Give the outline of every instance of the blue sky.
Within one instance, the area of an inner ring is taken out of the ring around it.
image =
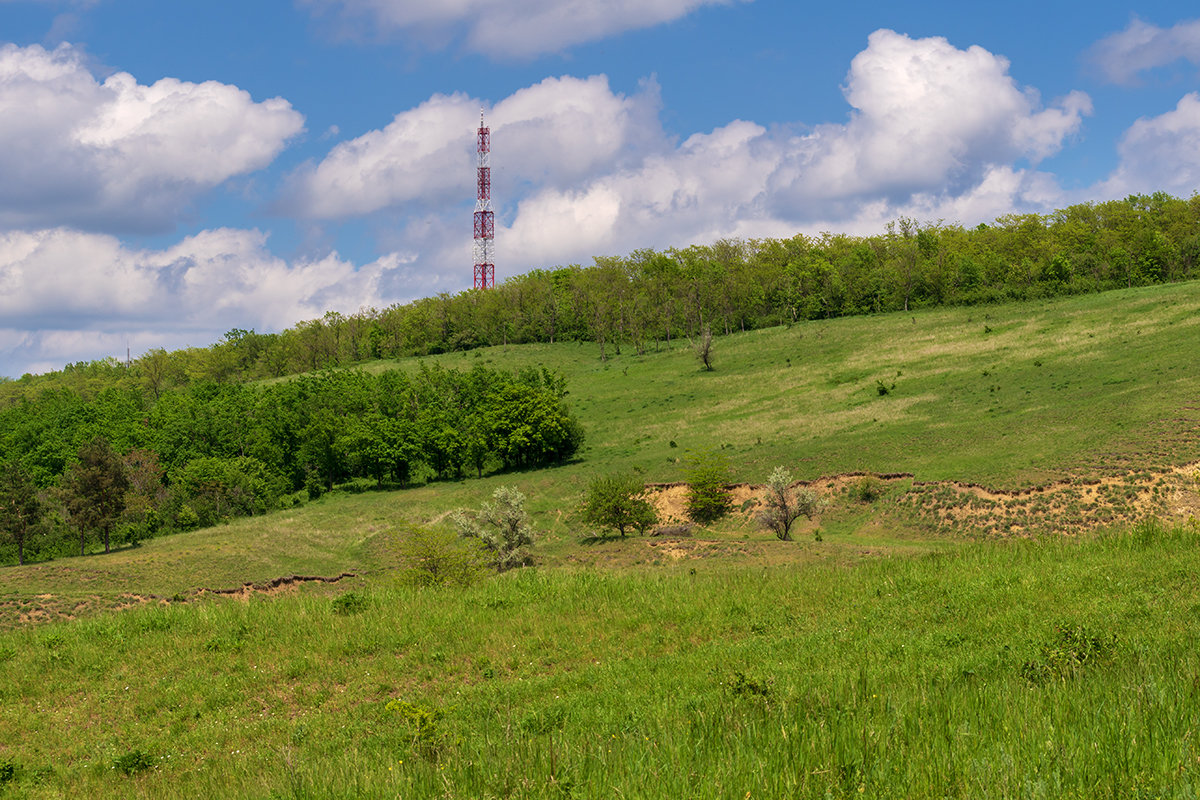
[[[871,234],[899,216],[975,224],[1009,212],[1045,212],[1067,204],[1161,190],[1188,197],[1200,187],[1200,14],[1180,2],[1058,4],[858,3],[813,5],[782,0],[261,0],[0,0],[0,376],[56,369],[69,362],[211,343],[232,327],[275,331],[332,310],[349,313],[472,285],[473,132],[482,106],[492,127],[497,278],[641,248],[825,231]]]

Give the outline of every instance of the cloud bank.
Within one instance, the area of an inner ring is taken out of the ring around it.
[[[164,250],[135,250],[108,235],[59,228],[28,232],[18,231],[0,235],[0,359],[20,354],[29,370],[55,369],[78,358],[95,358],[99,344],[110,354],[124,353],[127,338],[137,351],[157,346],[206,346],[231,327],[280,329],[335,309],[347,313],[383,304],[381,284],[400,266],[397,256],[388,256],[360,268],[339,258],[336,253],[311,261],[286,262],[267,251],[265,234],[254,230],[221,229],[206,231]]]

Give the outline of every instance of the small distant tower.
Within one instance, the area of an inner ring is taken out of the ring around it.
[[[490,150],[490,129],[485,126],[483,109],[477,134],[478,165],[477,170],[477,201],[474,213],[474,289],[494,287],[494,214],[491,203]]]

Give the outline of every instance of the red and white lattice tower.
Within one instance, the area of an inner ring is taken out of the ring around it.
[[[491,203],[490,146],[490,129],[484,124],[483,109],[477,135],[478,166],[477,171],[477,201],[474,213],[474,289],[494,287],[494,214]]]

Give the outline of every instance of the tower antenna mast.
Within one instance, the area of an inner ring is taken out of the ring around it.
[[[477,152],[478,156],[477,177],[477,201],[474,213],[474,288],[478,289],[494,287],[494,214],[491,201],[490,148],[490,129],[485,125],[483,109],[481,108],[480,124],[477,134]]]

